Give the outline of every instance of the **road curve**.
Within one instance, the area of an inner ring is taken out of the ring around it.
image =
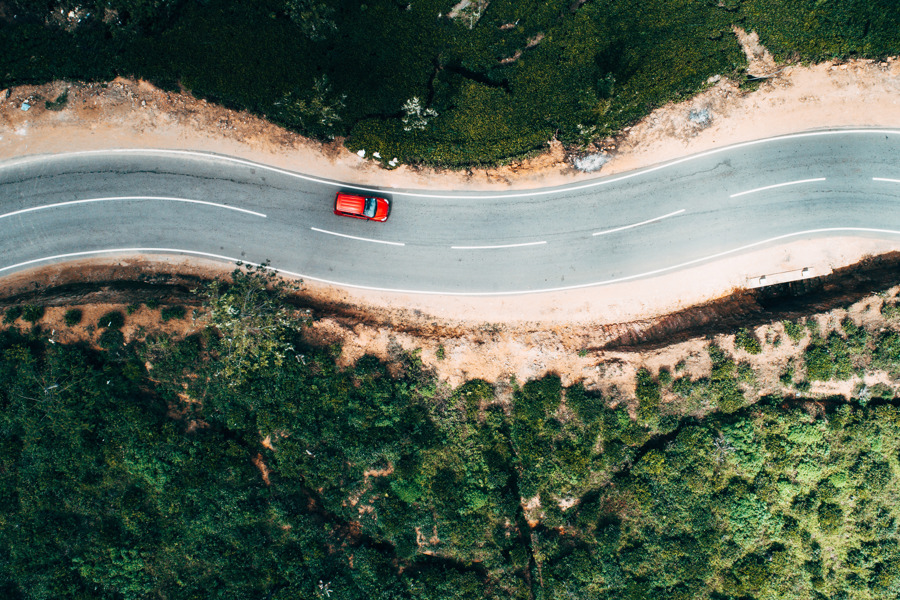
[[[629,173],[552,188],[497,193],[383,189],[347,185],[229,157],[186,151],[158,150],[115,150],[26,157],[0,163],[0,276],[50,262],[120,253],[174,253],[230,261],[268,261],[280,271],[340,286],[432,294],[497,295],[563,290],[611,283],[668,272],[747,250],[801,239],[842,235],[900,238],[900,136],[900,130],[858,129],[810,132],[738,144]],[[331,212],[336,190],[380,191],[394,201],[390,219],[383,224],[336,217]]]

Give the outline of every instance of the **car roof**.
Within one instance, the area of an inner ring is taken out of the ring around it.
[[[351,194],[339,193],[337,197],[335,208],[337,210],[343,212],[355,214],[361,214],[364,212],[365,204],[365,197]]]

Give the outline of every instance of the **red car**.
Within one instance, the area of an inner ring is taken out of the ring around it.
[[[346,193],[342,192],[338,192],[336,197],[334,211],[336,215],[383,222],[387,220],[390,212],[390,200],[380,197],[364,196]]]

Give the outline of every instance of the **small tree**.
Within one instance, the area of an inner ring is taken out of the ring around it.
[[[290,284],[265,264],[254,266],[238,264],[238,268],[233,271],[231,284],[217,279],[195,292],[203,298],[208,326],[218,333],[221,345],[220,367],[217,374],[233,386],[256,374],[269,373],[281,366],[286,357],[293,353],[292,335],[307,319],[295,316],[285,303],[287,294],[297,289],[296,285]]]

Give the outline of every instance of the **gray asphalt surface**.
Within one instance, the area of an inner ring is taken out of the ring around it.
[[[900,237],[900,131],[856,130],[784,137],[727,148],[643,170],[558,188],[500,193],[423,190],[383,190],[394,206],[387,223],[366,222],[332,215],[334,193],[360,189],[213,155],[156,151],[120,151],[25,158],[0,164],[0,274],[116,248],[166,249],[259,262],[269,259],[274,268],[341,285],[434,293],[501,294],[569,288],[645,276],[769,240],[768,245],[808,238],[850,234],[875,237]],[[862,228],[882,231],[817,231],[831,228]],[[225,206],[157,199],[161,197],[193,200]],[[71,203],[75,201],[121,197],[138,198]],[[263,218],[227,207],[265,214]]]

